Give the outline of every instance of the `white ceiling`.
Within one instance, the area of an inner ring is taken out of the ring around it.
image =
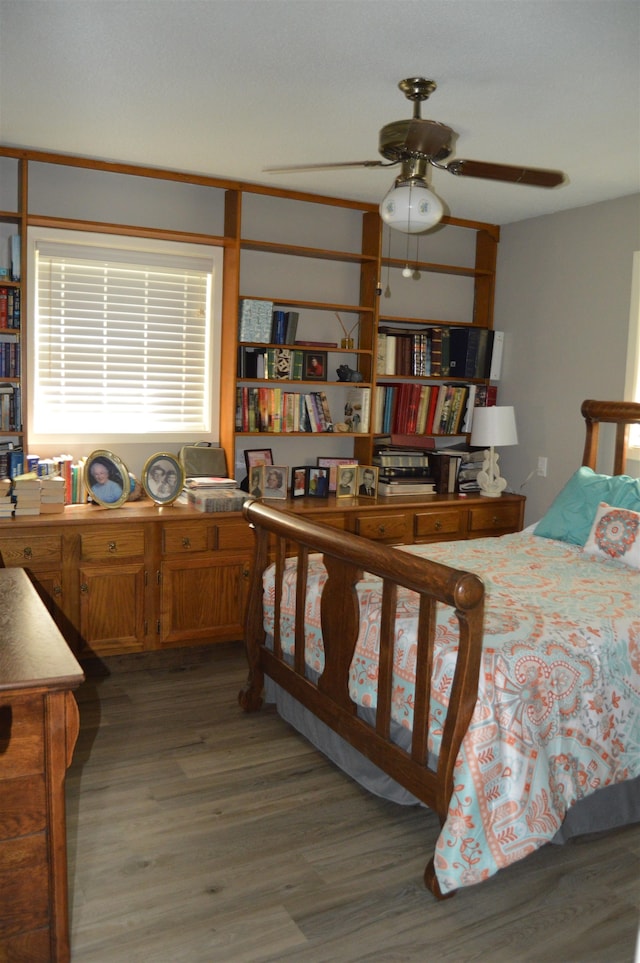
[[[357,169],[277,175],[262,172],[267,165],[377,159],[378,129],[386,123],[411,116],[412,107],[396,86],[403,77],[424,76],[436,80],[438,88],[423,108],[423,115],[450,125],[458,134],[457,157],[564,169],[568,179],[564,186],[551,190],[462,178],[435,170],[431,182],[453,216],[504,223],[640,191],[640,4],[635,0],[142,0],[0,0],[0,140],[6,144],[184,170],[377,203],[392,183],[396,170]]]

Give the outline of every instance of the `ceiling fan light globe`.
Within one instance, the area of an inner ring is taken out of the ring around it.
[[[425,186],[410,183],[398,186],[393,186],[383,199],[379,208],[381,219],[391,228],[409,234],[424,232],[439,223],[444,213],[443,205],[437,196]]]

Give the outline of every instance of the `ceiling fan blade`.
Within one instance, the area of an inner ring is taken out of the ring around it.
[[[558,186],[566,180],[563,172],[555,170],[522,167],[510,165],[460,159],[456,159],[445,165],[438,165],[457,176],[466,176],[549,188]]]
[[[393,166],[393,164],[386,164],[382,161],[376,160],[368,161],[324,163],[301,165],[295,165],[263,168],[263,172],[274,173],[301,172],[315,170],[324,170],[355,167],[363,167],[367,168]]]

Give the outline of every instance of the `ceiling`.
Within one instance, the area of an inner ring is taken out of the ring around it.
[[[451,215],[502,224],[640,191],[640,4],[635,0],[142,0],[0,0],[0,142],[7,144],[189,171],[377,203],[392,184],[397,169],[348,169],[276,175],[264,173],[264,166],[377,159],[377,133],[382,125],[411,116],[412,107],[396,86],[404,77],[423,76],[437,81],[438,89],[423,107],[423,116],[449,124],[458,134],[457,157],[562,169],[568,175],[565,185],[551,190],[463,178],[434,169],[431,183]]]

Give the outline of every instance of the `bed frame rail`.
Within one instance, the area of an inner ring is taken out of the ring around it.
[[[265,673],[362,754],[435,811],[444,823],[452,791],[455,760],[475,707],[481,659],[484,589],[482,581],[474,575],[350,534],[306,521],[256,501],[247,501],[243,512],[255,531],[255,557],[246,624],[246,642],[249,671],[247,685],[239,694],[239,703],[246,712],[260,708]],[[410,751],[403,750],[391,737],[392,677],[394,650],[394,622],[398,589],[407,588],[420,595],[413,734]],[[382,580],[382,597],[377,707],[373,726],[359,717],[349,694],[349,673],[358,637],[360,618],[357,584],[367,572]],[[457,662],[437,761],[430,760],[428,752],[428,727],[435,635],[435,612],[437,602],[455,610],[459,631]],[[321,619],[325,665],[316,685],[306,676],[304,652],[304,611],[309,554],[322,553],[327,576],[321,599]],[[283,657],[279,631],[283,573],[287,556],[297,555],[295,649],[292,663]],[[275,563],[275,633],[272,649],[265,645],[262,574],[273,559]],[[425,882],[437,896],[441,896],[431,861],[425,872]]]

